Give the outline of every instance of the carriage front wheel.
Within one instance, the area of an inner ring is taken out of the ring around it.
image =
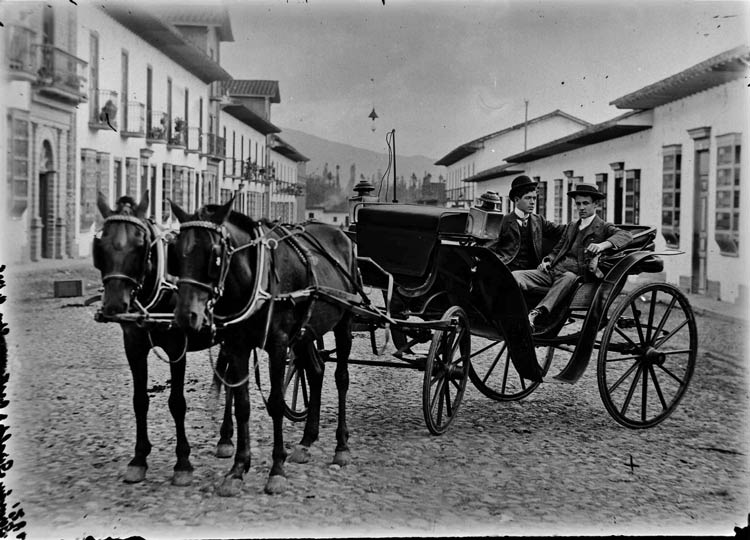
[[[460,307],[454,306],[446,311],[442,319],[454,321],[449,329],[435,330],[425,364],[425,372],[423,386],[423,411],[426,424],[430,432],[436,435],[444,433],[456,415],[465,390],[470,365],[471,337],[467,316]]]
[[[624,295],[614,308],[602,336],[598,359],[597,376],[600,395],[607,410],[617,422],[629,428],[647,428],[658,424],[672,413],[685,393],[693,373],[697,351],[697,333],[694,315],[688,300],[682,292],[671,284],[652,283],[638,287]]]

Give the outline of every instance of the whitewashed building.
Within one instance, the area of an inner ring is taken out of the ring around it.
[[[314,206],[305,208],[306,220],[315,220],[336,226],[347,227],[350,223],[348,211],[342,211],[328,210],[322,206]]]
[[[748,218],[750,211],[749,169],[747,155],[750,120],[748,79],[750,60],[750,47],[742,46],[727,51],[660,81],[613,100],[610,104],[629,111],[613,119],[506,157],[519,170],[540,181],[539,212],[556,221],[568,221],[575,218],[566,192],[572,184],[582,181],[598,184],[608,195],[601,214],[612,222],[651,225],[657,228],[657,250],[674,249],[685,253],[664,258],[665,268],[662,276],[644,275],[644,279],[664,279],[686,290],[730,302],[746,302],[750,253]]]
[[[457,147],[441,158],[434,164],[446,167],[446,206],[451,207],[468,208],[485,189],[497,190],[503,198],[503,208],[509,208],[510,202],[506,197],[513,176],[520,174],[518,169],[505,161],[504,157],[555,138],[570,134],[590,125],[590,123],[558,110],[506,128],[473,140]],[[481,189],[476,186],[481,181]]]

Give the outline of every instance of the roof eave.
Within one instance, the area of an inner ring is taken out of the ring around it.
[[[280,133],[281,129],[269,122],[259,116],[243,105],[235,104],[224,106],[222,110],[256,130],[263,135],[268,135],[274,133]]]

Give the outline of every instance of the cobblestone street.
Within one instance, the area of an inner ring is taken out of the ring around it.
[[[214,458],[223,402],[210,397],[211,370],[206,352],[188,355],[186,426],[196,473],[191,487],[171,486],[175,434],[167,406],[169,368],[152,354],[150,362],[151,394],[149,433],[153,447],[146,481],[132,486],[121,481],[136,438],[131,401],[131,382],[118,325],[93,322],[96,305],[84,308],[81,298],[54,299],[46,288],[24,276],[10,276],[5,320],[9,323],[9,451],[14,463],[6,484],[13,492],[8,503],[20,501],[26,515],[28,538],[72,538],[139,535],[146,537],[243,537],[428,535],[637,534],[732,535],[734,526],[745,526],[750,506],[747,361],[742,361],[747,325],[698,317],[701,348],[690,388],[675,413],[658,427],[634,431],[618,425],[605,410],[598,395],[595,360],[577,385],[545,383],[523,402],[501,403],[487,399],[469,383],[457,419],[443,436],[430,436],[421,413],[422,372],[350,365],[349,422],[352,463],[344,469],[330,464],[335,446],[336,392],[332,366],[328,366],[324,384],[321,434],[308,465],[287,464],[288,492],[274,497],[262,493],[270,465],[272,429],[255,384],[251,385],[252,465],[239,498],[220,498],[214,490],[231,461]],[[369,340],[361,334],[355,338],[353,358],[370,358]],[[285,440],[293,444],[301,438],[303,425],[285,421]],[[98,286],[91,277],[89,291]]]

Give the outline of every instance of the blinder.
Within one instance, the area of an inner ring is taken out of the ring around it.
[[[101,239],[98,237],[94,237],[93,242],[92,251],[93,263],[95,268],[103,272],[103,256],[101,243]]]
[[[168,243],[166,248],[167,268],[167,273],[172,276],[179,276],[179,255],[177,249],[176,242],[173,240]]]

